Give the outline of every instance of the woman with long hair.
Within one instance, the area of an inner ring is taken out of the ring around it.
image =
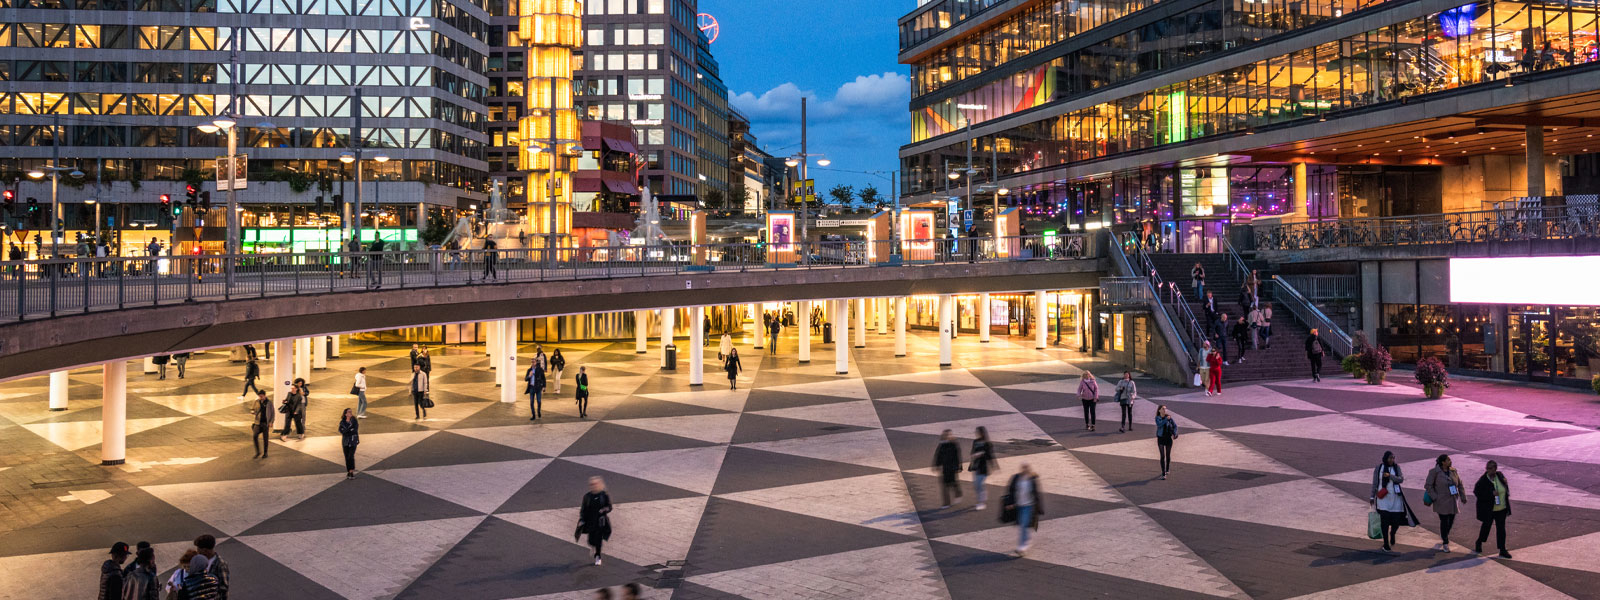
[[[994,448],[985,426],[977,426],[971,452],[971,462],[968,469],[973,475],[973,481],[976,497],[976,503],[973,510],[985,510],[987,497],[985,483],[988,476],[997,465],[997,461],[994,455]]]
[[[1160,465],[1162,472],[1161,479],[1166,480],[1171,469],[1171,456],[1173,443],[1178,434],[1175,421],[1170,415],[1165,405],[1160,405],[1157,410],[1155,420],[1156,436],[1160,458]]]
[[[347,470],[347,479],[355,479],[354,455],[359,442],[359,423],[352,409],[346,408],[343,412],[339,426],[339,432],[341,436],[341,445]]]
[[[1095,407],[1098,400],[1098,383],[1092,372],[1084,371],[1081,376],[1077,392],[1082,405],[1085,427],[1087,431],[1094,431],[1096,419],[1095,414]]]

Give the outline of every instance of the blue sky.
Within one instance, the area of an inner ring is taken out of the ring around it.
[[[916,6],[914,0],[699,0],[700,12],[712,14],[720,23],[720,36],[712,46],[733,104],[752,120],[752,129],[762,147],[776,156],[799,152],[799,98],[808,97],[809,151],[826,153],[833,169],[811,166],[819,193],[840,182],[859,189],[872,183],[887,197],[891,187],[885,178],[845,171],[889,171],[896,168],[898,147],[909,140],[909,69],[897,63],[897,19]]]

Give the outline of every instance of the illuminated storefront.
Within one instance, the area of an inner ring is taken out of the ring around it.
[[[576,0],[520,0],[518,34],[526,44],[527,74],[525,116],[519,122],[519,168],[527,172],[527,230],[534,246],[542,246],[550,241],[561,247],[572,247],[573,179],[577,158],[583,154],[582,138],[573,101],[573,70],[582,63],[574,53],[582,44],[582,4]]]

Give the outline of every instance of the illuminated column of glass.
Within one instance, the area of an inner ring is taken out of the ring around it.
[[[527,116],[519,121],[520,169],[527,172],[528,228],[531,246],[542,247],[551,239],[558,247],[569,246],[572,217],[571,199],[572,147],[580,143],[578,118],[574,108],[572,84],[576,58],[574,52],[582,42],[581,23],[582,3],[576,0],[520,0],[518,33],[526,44],[527,83],[525,90]]]

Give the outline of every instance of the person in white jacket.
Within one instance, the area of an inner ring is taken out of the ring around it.
[[[354,377],[354,381],[352,390],[358,398],[358,405],[356,413],[356,417],[360,419],[366,418],[367,399],[366,394],[368,388],[367,384],[366,367],[360,367]]]

